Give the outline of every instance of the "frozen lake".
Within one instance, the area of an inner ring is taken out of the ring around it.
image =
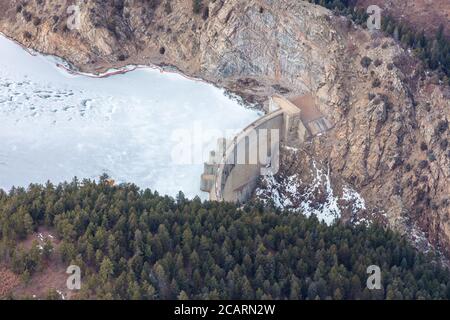
[[[59,59],[40,55],[32,55],[13,42],[0,35],[0,188],[8,190],[13,186],[25,187],[32,183],[44,183],[49,180],[55,183],[72,179],[75,175],[79,178],[97,178],[105,172],[118,182],[132,182],[143,188],[150,188],[162,194],[175,195],[180,190],[190,197],[198,195],[204,200],[207,196],[199,190],[203,163],[209,150],[214,148],[218,135],[240,130],[259,117],[258,113],[240,106],[237,102],[225,96],[224,91],[201,81],[191,80],[175,73],[161,73],[158,69],[144,68],[105,78],[96,78],[83,75],[73,75],[56,66]]]

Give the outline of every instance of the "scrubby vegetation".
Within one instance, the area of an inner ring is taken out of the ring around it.
[[[80,266],[83,272],[80,298],[159,299],[195,298],[204,299],[220,298],[243,299],[433,299],[450,298],[450,280],[448,271],[441,268],[429,258],[417,252],[396,233],[384,230],[381,226],[347,226],[339,223],[329,227],[314,217],[307,218],[303,215],[277,211],[255,204],[238,207],[232,204],[186,200],[182,193],[175,199],[160,196],[148,190],[142,191],[132,184],[113,186],[104,176],[99,183],[86,180],[56,185],[31,185],[28,189],[16,188],[7,193],[0,191],[0,260],[8,264],[25,279],[42,269],[41,261],[54,253],[49,246],[38,251],[34,247],[28,252],[17,250],[17,243],[41,226],[54,230],[61,243],[58,249],[67,265],[74,264]],[[366,288],[367,268],[371,265],[379,265],[382,271],[382,290],[370,290]]]
[[[198,14],[200,13],[203,7],[203,1],[201,0],[192,0],[192,3],[193,13]]]
[[[361,59],[361,64],[364,68],[368,68],[371,65],[372,61],[369,57],[366,56]]]

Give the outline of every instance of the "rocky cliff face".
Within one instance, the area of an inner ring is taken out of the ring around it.
[[[450,254],[450,209],[449,191],[450,151],[448,146],[450,109],[449,88],[440,86],[436,79],[422,70],[420,64],[391,39],[359,29],[346,19],[334,16],[328,10],[302,1],[286,0],[212,1],[198,14],[192,14],[192,1],[182,0],[160,1],[129,0],[111,1],[86,0],[80,3],[81,20],[80,29],[71,31],[65,27],[68,16],[65,9],[75,1],[27,1],[12,0],[1,4],[0,31],[28,46],[43,52],[62,56],[84,71],[96,72],[130,63],[167,65],[174,66],[186,74],[200,77],[238,93],[249,101],[264,104],[268,95],[276,93],[292,98],[308,93],[312,94],[319,109],[334,125],[333,129],[318,137],[310,138],[307,144],[298,147],[303,157],[286,155],[279,180],[313,169],[312,164],[330,173],[331,185],[345,186],[358,192],[365,200],[365,216],[381,217],[391,226],[407,233],[420,232],[432,245]],[[299,194],[308,189],[308,179],[298,179],[295,183]],[[260,194],[264,194],[263,185]]]

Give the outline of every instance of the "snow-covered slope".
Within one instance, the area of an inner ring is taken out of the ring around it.
[[[226,97],[223,91],[209,84],[189,79],[174,73],[161,73],[158,69],[142,68],[123,74],[100,78],[71,74],[56,65],[61,62],[56,58],[30,54],[12,41],[0,36],[0,188],[7,189],[13,186],[26,186],[30,183],[69,180],[74,176],[81,178],[96,178],[105,172],[118,182],[133,182],[142,187],[148,187],[164,194],[174,195],[180,190],[190,197],[200,194],[199,183],[202,166],[202,158],[195,155],[202,152],[205,158],[208,151],[214,148],[217,135],[228,133],[232,130],[240,130],[258,117],[256,112],[242,107],[237,102]],[[182,157],[186,158],[188,151],[192,152],[192,164],[180,164]],[[180,148],[180,137],[194,145]],[[215,135],[205,133],[215,131]]]

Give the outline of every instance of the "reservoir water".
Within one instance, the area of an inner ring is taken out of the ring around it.
[[[60,61],[56,58],[37,54],[33,55],[5,37],[0,36],[0,188],[8,190],[13,186],[27,187],[31,183],[44,183],[49,180],[55,183],[70,180],[74,177],[96,179],[105,172],[118,183],[129,182],[172,196],[181,190],[189,197],[199,195],[203,200],[207,196],[199,191],[200,177],[208,151],[214,148],[216,137],[204,133],[209,132],[228,133],[242,129],[260,116],[256,111],[243,107],[236,101],[226,96],[224,91],[204,82],[188,79],[179,74],[162,72],[154,68],[141,68],[125,73],[102,78],[71,74],[57,65]],[[177,161],[191,152],[192,161]],[[190,142],[193,146],[186,145],[186,141]]]

